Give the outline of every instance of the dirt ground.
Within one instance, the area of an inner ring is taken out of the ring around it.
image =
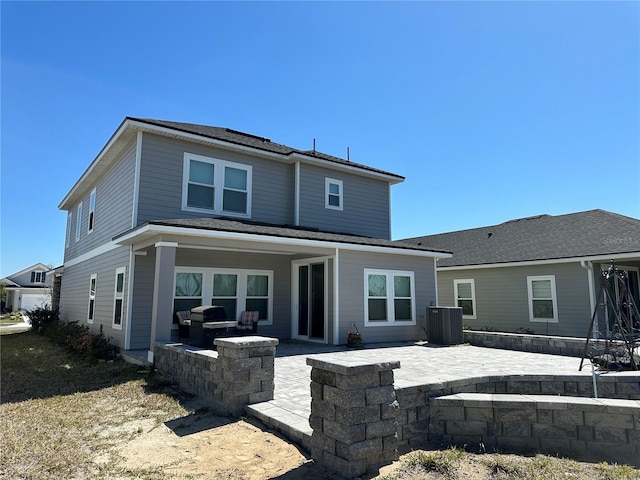
[[[120,455],[124,458],[123,468],[131,469],[160,470],[178,478],[192,477],[208,479],[249,480],[263,480],[275,478],[290,480],[302,479],[313,480],[339,478],[306,458],[297,447],[289,443],[278,434],[270,432],[260,423],[252,424],[247,419],[233,420],[206,413],[197,413],[159,425],[138,425],[137,435],[121,447]]]

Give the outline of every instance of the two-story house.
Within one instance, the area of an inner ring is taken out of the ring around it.
[[[426,247],[391,241],[390,186],[402,182],[404,177],[314,151],[301,151],[264,138],[224,128],[127,117],[59,205],[68,215],[60,305],[61,319],[85,323],[111,337],[114,343],[125,349],[148,349],[155,342],[170,341],[174,312],[202,305],[223,305],[229,318],[237,319],[244,310],[260,311],[259,334],[336,344],[346,343],[347,333],[355,324],[367,342],[419,339],[424,336],[422,329],[427,306],[437,303],[435,261],[451,254]]]
[[[42,263],[38,263],[1,279],[0,282],[5,286],[6,298],[2,303],[2,311],[26,311],[52,304],[52,295],[53,273],[51,268]]]

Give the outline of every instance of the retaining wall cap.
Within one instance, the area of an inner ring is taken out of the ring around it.
[[[245,336],[241,337],[228,337],[215,339],[213,344],[227,348],[241,348],[254,347],[275,346],[279,344],[279,340],[274,338],[259,336]]]
[[[430,399],[431,404],[435,406],[456,405],[462,405],[469,407],[490,401],[493,406],[500,405],[505,408],[511,404],[517,405],[528,404],[535,405],[539,408],[546,409],[565,409],[570,405],[585,407],[590,407],[589,410],[614,411],[618,413],[626,413],[630,410],[640,412],[640,400],[630,400],[601,398],[597,399],[591,398],[548,395],[492,394],[474,393],[459,393]]]
[[[400,361],[375,362],[373,363],[369,361],[355,359],[339,354],[330,354],[312,355],[306,359],[306,363],[310,366],[345,375],[355,375],[365,373],[384,371],[400,368]]]

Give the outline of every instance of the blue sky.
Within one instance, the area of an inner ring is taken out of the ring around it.
[[[62,264],[66,214],[56,208],[126,115],[223,126],[259,135],[296,148],[310,149],[314,138],[320,151],[344,158],[349,146],[351,160],[403,175],[408,179],[392,188],[392,225],[394,239],[488,225],[541,213],[560,214],[599,208],[639,218],[640,208],[640,2],[259,2],[0,2],[1,26],[1,277],[37,263]]]

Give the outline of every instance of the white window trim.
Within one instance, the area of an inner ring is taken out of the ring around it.
[[[403,271],[379,269],[364,269],[364,323],[365,327],[395,326],[416,325],[416,307],[415,284],[414,271]],[[387,321],[369,321],[369,310],[368,306],[369,294],[368,275],[385,275],[387,284]],[[393,278],[396,276],[406,276],[410,277],[411,285],[411,308],[412,316],[411,321],[395,321],[394,297],[394,285]]]
[[[112,316],[112,329],[122,330],[124,324],[126,319],[125,316],[127,310],[124,308],[125,304],[126,280],[127,282],[126,273],[126,267],[118,267],[115,272],[114,295],[113,309]],[[123,281],[122,300],[121,309],[122,309],[120,317],[121,319],[120,324],[115,324],[116,311],[116,307],[118,298],[117,285],[117,279],[119,274],[123,274]]]
[[[183,162],[182,204],[182,210],[186,211],[211,214],[212,213],[228,216],[242,218],[251,218],[252,192],[252,166],[185,152]],[[191,160],[212,164],[214,167],[214,208],[212,209],[193,207],[187,205],[188,197],[189,173]],[[246,213],[241,213],[223,210],[224,178],[224,170],[226,166],[232,168],[247,171],[247,209]]]
[[[529,319],[531,322],[550,323],[558,323],[558,307],[556,291],[555,275],[543,275],[541,276],[527,276],[528,301],[529,315]],[[534,317],[533,304],[533,300],[532,281],[543,281],[548,279],[551,283],[553,310],[554,315],[553,318],[538,318]]]
[[[80,202],[77,208],[76,219],[76,232],[75,241],[77,242],[80,240],[81,236],[82,209],[84,203]]]
[[[476,319],[476,307],[475,284],[474,279],[454,279],[454,305],[459,308],[458,301],[458,284],[471,283],[471,298],[473,310],[473,315],[462,315],[463,319]],[[470,300],[466,298],[462,300]]]
[[[95,315],[96,311],[95,309],[96,305],[97,283],[97,274],[93,274],[90,276],[89,299],[87,315],[87,323],[92,324],[94,323]],[[93,318],[90,313],[91,311],[91,302],[93,299]],[[95,280],[95,287],[92,295],[91,285]]]
[[[96,187],[90,193],[89,205],[88,226],[88,234],[92,233],[95,228],[95,214],[96,192]]]
[[[343,181],[327,177],[325,177],[325,208],[330,209],[342,211],[344,202],[343,187]],[[339,186],[339,206],[335,206],[331,205],[329,201],[330,195],[336,195],[334,194],[330,194],[330,184],[335,184]]]
[[[273,295],[274,281],[273,283],[274,272],[270,270],[237,269],[233,268],[215,268],[187,267],[181,266],[175,268],[173,292],[174,292],[174,300],[177,298],[198,298],[196,297],[175,297],[175,292],[176,274],[181,273],[203,273],[202,288],[202,302],[206,305],[213,296],[213,279],[215,274],[230,274],[237,275],[237,288],[236,297],[237,305],[236,312],[238,318],[235,320],[240,320],[240,315],[245,309],[247,297],[247,279],[248,275],[262,275],[268,277],[268,306],[267,319],[261,319],[258,324],[266,326],[273,324],[273,309],[274,299]]]

